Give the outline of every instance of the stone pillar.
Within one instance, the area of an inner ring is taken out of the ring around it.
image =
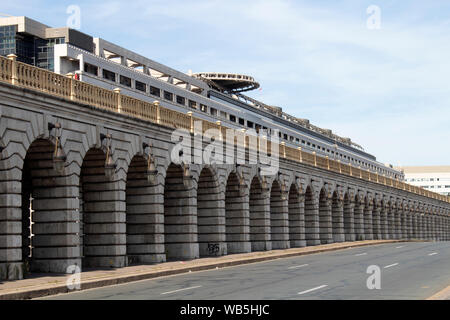
[[[395,207],[391,206],[389,207],[388,218],[388,223],[389,239],[397,239],[396,226],[396,211]]]
[[[259,251],[272,250],[272,245],[270,237],[270,194],[268,189],[255,188],[251,187],[250,204],[250,238],[252,251]]]
[[[344,242],[345,240],[344,225],[344,204],[342,199],[333,199],[332,210],[332,229],[333,241],[336,242]]]
[[[389,239],[388,219],[388,209],[386,206],[382,206],[381,208],[380,206],[380,223],[381,239],[386,240],[384,239]]]
[[[142,264],[149,263],[157,263],[166,261],[166,257],[164,243],[164,187],[162,183],[155,186],[149,185],[143,172],[134,172],[132,167],[129,167],[126,196],[127,248],[128,264],[138,263]]]
[[[402,239],[403,237],[403,232],[402,234],[403,229],[402,225],[402,213],[403,215],[402,209],[397,206],[395,210],[395,239]]]
[[[364,231],[364,217],[363,219],[364,213],[364,209],[365,205],[363,201],[356,202],[356,203],[354,211],[354,223],[355,227],[356,241],[365,240]]]
[[[356,238],[355,234],[354,223],[354,214],[355,202],[348,199],[344,201],[344,225],[345,241],[355,241]]]
[[[167,260],[187,260],[199,258],[198,229],[197,222],[197,194],[191,177],[183,177],[182,169],[177,166],[171,165],[167,171],[165,180],[164,201],[164,220],[165,248]]]
[[[369,203],[366,203],[366,205],[364,209],[364,228],[365,240],[373,240],[374,236],[373,235],[373,219],[372,215],[373,211],[373,204]]]
[[[20,170],[14,166],[14,161],[11,161],[7,167],[5,163],[0,164],[0,176],[4,177],[3,181],[0,185],[0,275],[0,281],[5,280],[15,280],[22,279],[24,275],[24,265],[22,261],[22,241],[21,236],[22,228],[21,191]],[[13,160],[19,160],[18,155],[12,155]]]
[[[306,247],[305,232],[305,202],[304,194],[297,194],[296,189],[294,192],[290,192],[289,197],[289,230],[290,248]]]
[[[332,201],[325,195],[323,199],[320,199],[319,206],[319,222],[320,242],[322,244],[327,244],[333,242],[332,231]]]
[[[290,248],[289,235],[289,226],[288,207],[288,203],[287,196],[281,193],[280,187],[278,183],[274,182],[272,185],[272,188],[270,196],[270,226],[272,249],[285,249]]]
[[[373,234],[373,239],[377,240],[381,240],[382,239],[381,224],[381,212],[382,208],[378,205],[373,209],[372,213],[373,211],[372,217],[373,215],[373,226],[372,230]]]
[[[309,197],[307,193],[305,196],[305,233],[307,247],[308,246],[320,245],[319,230],[319,202],[317,198],[312,193]]]
[[[227,250],[228,254],[237,253],[244,253],[251,252],[250,233],[249,206],[249,199],[248,188],[240,187],[236,177],[236,183],[232,183],[229,178],[227,183],[225,207],[226,209],[226,234]]]

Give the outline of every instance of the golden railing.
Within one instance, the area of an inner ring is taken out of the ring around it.
[[[74,101],[94,106],[94,107],[123,114],[173,128],[182,128],[193,132],[194,121],[202,121],[202,133],[211,128],[218,129],[222,134],[222,139],[225,139],[228,128],[222,126],[219,122],[215,123],[192,117],[192,113],[186,114],[162,107],[157,103],[150,103],[121,94],[119,90],[108,90],[76,80],[71,76],[65,76],[16,61],[15,55],[11,55],[6,58],[0,56],[0,81],[54,95]],[[450,203],[450,197],[444,196],[382,175],[346,164],[324,157],[318,156],[314,153],[305,152],[300,148],[294,148],[281,144],[279,150],[279,157],[316,167],[388,186],[442,201]],[[246,135],[245,144],[247,148],[251,147],[250,138]],[[272,142],[268,141],[266,151],[270,153]],[[236,132],[237,136],[243,132]]]

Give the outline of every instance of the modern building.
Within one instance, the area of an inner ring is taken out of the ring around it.
[[[279,107],[266,104],[243,94],[242,92],[257,89],[260,85],[254,78],[246,75],[231,73],[208,72],[188,74],[175,70],[136,53],[100,38],[94,38],[81,32],[66,27],[60,28],[52,28],[26,17],[0,18],[0,55],[17,54],[17,60],[64,75],[72,74],[78,80],[110,90],[119,89],[125,95],[148,102],[159,101],[162,106],[179,112],[192,112],[195,117],[212,122],[220,121],[221,126],[246,131],[253,130],[257,132],[266,131],[269,135],[278,134],[278,138],[288,146],[333,159],[372,172],[402,180],[403,176],[401,172],[388,165],[382,163],[349,138],[340,137],[329,130],[312,125],[309,120],[295,117],[286,113]]]
[[[406,182],[412,185],[419,186],[427,190],[445,195],[450,195],[450,166],[410,166],[404,167],[397,168],[403,171],[405,176],[405,182]]]

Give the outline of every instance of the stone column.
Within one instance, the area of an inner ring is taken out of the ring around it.
[[[282,194],[279,186],[276,190],[272,190],[271,194],[270,205],[270,226],[272,249],[285,249],[290,248],[289,235],[289,227],[288,206],[288,202],[286,194]]]
[[[354,214],[355,202],[350,200],[346,200],[348,201],[344,201],[344,225],[345,241],[355,241],[356,237],[355,235],[354,222]]]
[[[344,224],[344,204],[342,199],[335,199],[335,201],[333,201],[332,214],[332,229],[333,241],[336,242],[341,242],[345,241]]]
[[[391,206],[389,207],[388,218],[388,223],[389,239],[397,239],[396,226],[396,211],[395,207]]]
[[[364,209],[364,228],[365,240],[373,240],[374,237],[373,232],[373,216],[372,218],[373,210],[373,204],[371,203],[366,203],[366,205]]]
[[[333,242],[332,231],[332,202],[330,198],[325,198],[320,200],[319,209],[319,220],[320,236],[320,240],[321,244],[327,244]]]
[[[308,246],[320,245],[319,230],[319,203],[317,198],[313,194],[309,200],[307,196],[305,198],[305,233],[307,247]]]
[[[389,239],[388,219],[388,209],[386,206],[382,206],[381,208],[380,206],[380,223],[381,239],[386,240],[384,239]]]
[[[381,206],[377,205],[373,210],[373,230],[372,228],[373,234],[373,239],[379,240],[382,239],[381,224],[381,210],[382,210]]]
[[[291,195],[290,193],[289,202],[289,230],[290,248],[306,247],[305,232],[305,219],[304,194],[299,194]]]
[[[365,240],[364,231],[364,207],[365,205],[363,201],[356,202],[356,203],[354,211],[354,221],[355,229],[356,241]]]
[[[240,187],[237,183],[234,185],[227,184],[226,199],[226,214],[225,212],[226,219],[226,234],[227,250],[228,254],[237,253],[244,253],[251,252],[250,233],[249,206],[249,200],[248,187],[240,191]]]
[[[253,195],[251,195],[250,202],[250,236],[252,251],[259,251],[272,250],[271,236],[270,231],[270,196],[269,189],[259,189],[259,191],[255,190]]]

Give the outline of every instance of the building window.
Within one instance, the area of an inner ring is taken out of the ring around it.
[[[224,118],[225,120],[227,117],[227,113],[223,111],[220,111],[220,117]]]
[[[86,63],[84,65],[84,70],[85,72],[93,75],[98,76],[98,67],[94,65]]]
[[[200,108],[201,111],[206,113],[208,109],[208,107],[206,105],[202,104],[201,103]]]
[[[135,86],[137,90],[144,92],[146,92],[146,84],[138,81],[135,81]]]
[[[243,118],[239,118],[239,124],[241,125],[245,125],[245,120]]]
[[[195,101],[191,100],[189,100],[188,103],[190,108],[195,109],[197,109],[197,103]]]
[[[171,101],[173,101],[173,94],[171,92],[165,91],[164,92],[164,99]]]
[[[214,116],[217,116],[217,109],[211,107],[210,110],[210,114]]]
[[[110,81],[115,82],[116,82],[116,75],[115,73],[110,71],[106,69],[103,69],[103,78]]]
[[[236,122],[236,116],[235,115],[231,115],[230,113],[229,118],[229,120],[233,122]]]
[[[254,127],[254,123],[251,121],[247,121],[247,127],[252,128]]]
[[[185,98],[181,96],[178,96],[177,94],[176,99],[177,103],[181,105],[185,105]]]
[[[120,84],[125,85],[123,86],[131,87],[131,78],[130,78],[120,75]]]
[[[155,96],[160,97],[160,89],[152,86],[150,86],[150,94]]]

